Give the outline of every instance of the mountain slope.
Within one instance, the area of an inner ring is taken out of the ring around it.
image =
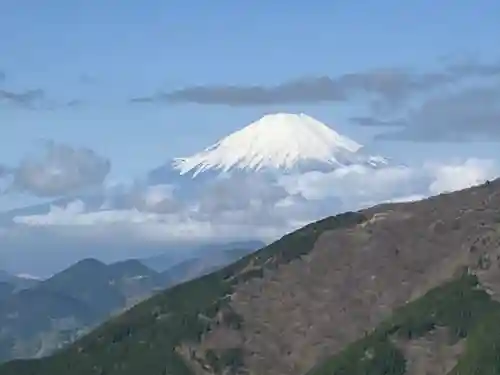
[[[332,129],[311,117],[304,114],[294,114],[280,113],[265,116],[242,129],[228,136],[207,148],[202,152],[187,158],[175,159],[174,166],[182,175],[191,172],[195,176],[203,171],[212,169],[226,171],[233,169],[245,169],[257,171],[263,169],[269,168],[290,170],[303,163],[322,164],[329,165],[333,168],[343,166],[348,163],[357,163],[361,161],[358,152],[363,147],[356,142],[339,134]],[[368,158],[362,162],[376,164],[377,158]]]
[[[170,279],[175,280],[175,284],[196,278],[217,270],[228,264],[232,263],[250,253],[251,251],[243,249],[234,249],[232,250],[226,250],[218,251],[203,257],[197,257],[188,259],[177,264],[166,270],[163,274],[167,275]],[[262,246],[253,248],[261,248]]]
[[[17,276],[12,275],[5,271],[1,270],[0,271],[0,282],[5,282],[11,284],[14,288],[16,290],[20,290],[24,289],[29,288],[39,283],[39,280],[35,279]]]
[[[211,258],[214,257],[227,264],[228,264],[240,257],[265,246],[263,242],[255,240],[251,241],[246,241],[219,243],[210,244],[194,247],[189,247],[181,250],[184,256],[182,262],[197,259],[201,262],[205,260],[211,262]],[[165,253],[141,259],[139,261],[149,268],[159,272],[167,271],[179,264],[180,262],[172,259],[172,251],[170,251]]]
[[[152,171],[149,177],[150,183],[160,183],[168,181],[175,181],[184,176],[201,180],[214,178],[221,173],[229,172],[234,173],[250,173],[261,172],[282,173],[314,171],[329,171],[342,167],[353,165],[363,165],[372,168],[384,167],[388,164],[388,160],[378,155],[367,155],[362,145],[338,133],[331,128],[317,120],[305,114],[278,113],[266,115],[245,127],[221,139],[204,150],[187,157],[174,159],[171,165],[164,166]]]
[[[328,218],[301,229],[217,272],[171,288],[139,304],[121,316],[115,317],[73,345],[44,360],[16,361],[0,366],[0,375],[88,375],[92,374],[123,375],[142,373],[155,374],[187,374],[236,373],[241,370],[250,374],[304,374],[310,371],[321,371],[323,362],[333,356],[332,374],[350,374],[347,362],[334,356],[348,351],[345,358],[356,360],[359,350],[349,351],[349,345],[373,332],[396,333],[386,327],[394,322],[401,331],[411,323],[419,335],[437,332],[432,326],[471,327],[471,337],[465,336],[466,344],[478,349],[461,353],[457,347],[458,362],[482,366],[477,374],[494,374],[487,366],[498,365],[492,356],[480,362],[481,346],[496,342],[497,329],[491,331],[493,337],[480,338],[480,333],[488,328],[477,324],[477,311],[495,312],[496,307],[488,301],[500,298],[500,181],[418,202],[380,205],[369,209]],[[392,342],[383,342],[376,349],[366,351],[366,360],[390,357],[394,367],[374,371],[358,368],[352,374],[401,374],[410,371],[412,351],[394,350]],[[431,292],[455,303],[464,312],[453,315],[436,298],[426,299],[426,293],[442,284],[445,291]],[[446,292],[446,282],[458,280],[451,292]],[[450,374],[469,374],[466,366]],[[408,308],[408,301],[415,301],[417,308]],[[476,276],[481,288],[471,285]],[[476,298],[475,290],[486,290]],[[467,267],[469,275],[459,278]]]
[[[59,293],[43,289],[25,289],[6,298],[0,303],[0,362],[14,358],[22,358],[35,356],[39,353],[49,352],[77,333],[79,328],[94,324],[99,317],[92,308],[76,298]]]
[[[14,277],[11,275],[7,272],[3,270],[0,270],[0,281],[9,281]]]
[[[166,287],[173,284],[174,280],[167,274],[157,272],[143,264],[140,260],[130,259],[111,264],[107,266],[110,279],[109,283],[116,288],[126,299],[126,305],[128,306],[147,297],[153,293]]]
[[[37,288],[52,291],[71,296],[92,307],[98,314],[105,314],[118,309],[125,305],[125,298],[111,283],[111,276],[107,265],[95,259],[84,259],[44,281]]]
[[[0,301],[5,298],[9,296],[14,291],[15,287],[10,283],[4,281],[0,281]]]
[[[352,375],[373,374],[385,374],[402,375],[406,373],[415,374],[480,374],[491,375],[499,373],[500,359],[497,352],[500,342],[500,330],[497,323],[500,318],[500,302],[494,300],[481,287],[476,276],[466,273],[432,290],[420,298],[399,309],[388,319],[368,335],[352,344],[335,356],[328,359],[306,374],[309,375],[346,374]]]
[[[16,358],[25,358],[46,355],[55,349],[72,341],[82,333],[110,316],[153,294],[171,283],[169,278],[150,269],[137,260],[130,260],[107,265],[95,259],[85,259],[30,288],[16,292],[10,284],[3,286],[0,282],[0,361]]]

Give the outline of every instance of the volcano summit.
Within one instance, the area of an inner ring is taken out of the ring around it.
[[[156,169],[149,174],[152,182],[166,182],[166,177],[183,176],[189,176],[195,178],[201,175],[240,172],[302,173],[312,171],[330,171],[347,166],[362,165],[374,168],[379,168],[388,165],[388,161],[384,157],[367,155],[362,145],[338,133],[328,126],[305,114],[278,113],[266,115],[245,127],[221,139],[204,150],[187,157],[175,158],[169,165]]]

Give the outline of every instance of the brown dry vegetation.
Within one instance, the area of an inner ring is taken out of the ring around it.
[[[375,327],[397,307],[416,298],[455,275],[466,266],[470,266],[493,292],[500,295],[500,272],[498,272],[500,235],[500,182],[495,182],[487,185],[414,203],[382,205],[363,211],[371,220],[354,228],[322,233],[310,254],[272,271],[266,271],[263,277],[249,280],[237,287],[231,301],[232,308],[243,317],[244,324],[241,330],[229,333],[215,329],[202,342],[202,346],[221,347],[227,339],[234,346],[241,340],[247,369],[254,375],[275,374],[302,374],[323,358],[331,355]]]
[[[403,352],[406,359],[406,375],[439,375],[448,374],[456,365],[465,348],[465,340],[463,339],[452,343],[448,327],[439,327],[420,338],[412,340],[398,340],[397,345]]]

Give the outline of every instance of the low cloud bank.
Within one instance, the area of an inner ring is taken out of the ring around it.
[[[12,218],[17,227],[29,228],[34,227],[81,235],[90,236],[132,236],[137,239],[172,242],[183,241],[248,238],[252,237],[271,240],[286,232],[319,218],[348,210],[353,210],[379,203],[418,200],[428,196],[465,188],[479,184],[498,175],[498,167],[493,160],[477,159],[468,159],[442,163],[427,163],[418,167],[394,167],[375,170],[360,166],[346,167],[330,173],[312,172],[300,175],[283,177],[271,182],[257,176],[233,178],[217,181],[207,186],[202,195],[191,200],[182,201],[176,197],[176,188],[170,185],[140,186],[136,185],[121,193],[120,206],[113,200],[104,202],[100,210],[89,209],[83,201],[76,200],[64,206],[52,206],[48,212],[35,215],[20,215]]]

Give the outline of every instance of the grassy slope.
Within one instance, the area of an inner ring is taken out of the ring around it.
[[[454,339],[466,338],[466,348],[458,363],[449,375],[491,375],[500,374],[500,303],[491,300],[488,294],[479,288],[477,279],[474,275],[465,274],[459,278],[432,290],[419,299],[406,305],[394,313],[392,318],[382,324],[373,332],[349,346],[337,355],[311,370],[307,375],[405,375],[405,359],[401,351],[392,344],[389,338],[394,335],[407,339],[418,338],[436,327],[449,327]]]
[[[288,235],[268,246],[219,271],[189,282],[179,285],[159,294],[136,306],[124,314],[109,321],[90,334],[56,355],[40,360],[13,361],[0,366],[0,375],[132,375],[141,373],[151,375],[192,375],[191,371],[174,349],[180,342],[197,341],[210,327],[210,320],[223,308],[227,308],[227,296],[236,284],[248,278],[261,277],[264,268],[272,268],[300,257],[311,251],[318,236],[324,231],[353,226],[367,219],[360,213],[345,213],[316,222]],[[238,361],[236,347],[231,354],[225,353],[232,365]],[[226,363],[226,358],[210,358],[213,363]],[[249,265],[253,265],[250,271],[243,271]],[[238,317],[233,316],[232,321],[238,321]]]

